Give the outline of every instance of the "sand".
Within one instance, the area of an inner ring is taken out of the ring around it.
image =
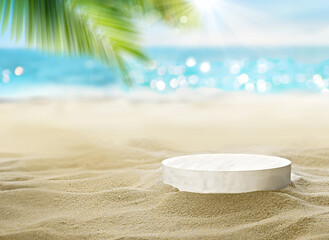
[[[18,102],[1,102],[0,107],[0,239],[329,239],[329,97],[312,95],[250,96],[224,96],[199,101],[133,101],[126,99],[62,100],[34,100]],[[160,164],[163,159],[184,154],[205,153],[223,153],[227,152],[265,154],[288,158],[292,161],[293,183],[282,190],[234,194],[201,194],[182,192],[161,182]]]

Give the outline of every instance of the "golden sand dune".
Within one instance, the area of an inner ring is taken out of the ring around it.
[[[62,101],[44,100],[0,104],[0,239],[297,239],[329,239],[329,98],[312,96],[248,97],[223,96],[217,99],[191,103],[187,102],[173,103],[131,102],[127,100]],[[282,190],[239,194],[201,194],[182,192],[161,182],[161,160],[172,156],[207,152],[215,153],[232,152],[275,155],[291,159],[293,166],[293,183]]]

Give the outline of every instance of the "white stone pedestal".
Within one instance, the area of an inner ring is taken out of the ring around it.
[[[163,182],[184,191],[199,193],[238,193],[265,190],[275,190],[283,188],[291,183],[291,162],[286,159],[278,157],[248,154],[202,154],[200,155],[190,155],[170,158],[162,161],[162,168]]]

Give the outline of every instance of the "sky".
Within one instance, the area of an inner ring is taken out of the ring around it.
[[[328,15],[329,4],[329,0],[191,0],[203,14],[203,25],[202,29],[187,30],[171,29],[158,22],[142,27],[143,33],[144,45],[149,46],[223,46],[237,45],[268,46],[308,46],[329,45],[329,13]],[[21,41],[16,45],[10,41],[10,35],[8,31],[0,39],[0,47],[23,47],[25,42]]]
[[[222,46],[233,45],[272,45],[276,46],[289,45],[329,45],[329,1],[325,0],[229,0],[191,0],[197,3],[197,7],[203,12],[203,19],[204,25],[202,30],[187,31],[181,32],[163,27],[158,27],[157,32],[153,28],[148,30],[145,38],[148,45],[218,45]]]

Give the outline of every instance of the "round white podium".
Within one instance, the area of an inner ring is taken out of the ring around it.
[[[291,183],[291,161],[280,157],[248,154],[201,154],[199,155],[189,155],[170,158],[162,161],[162,170],[163,182],[183,191],[199,193],[238,193],[265,190],[275,190],[283,188]]]

